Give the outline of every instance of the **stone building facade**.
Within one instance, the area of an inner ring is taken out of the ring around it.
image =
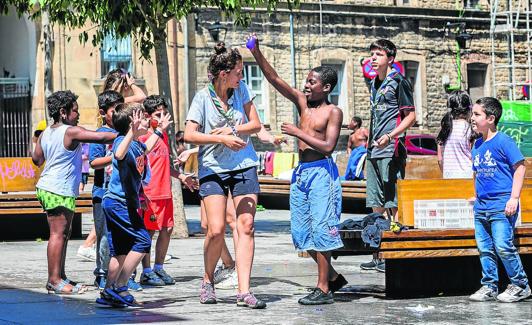
[[[246,79],[258,95],[257,103],[263,122],[275,133],[279,133],[281,123],[294,121],[294,106],[274,90],[262,76],[251,55],[243,45],[247,34],[254,31],[259,36],[262,51],[283,79],[301,89],[307,73],[313,67],[324,64],[333,66],[339,73],[339,83],[331,98],[344,112],[344,122],[346,126],[353,115],[361,116],[365,125],[369,125],[369,92],[361,70],[360,61],[368,56],[370,42],[380,38],[388,38],[396,44],[399,50],[396,60],[404,64],[406,77],[413,83],[418,124],[409,132],[435,134],[446,111],[446,98],[449,87],[465,89],[475,98],[492,94],[490,43],[489,29],[490,19],[487,0],[439,0],[324,0],[320,1],[305,1],[292,13],[293,41],[290,32],[290,12],[282,2],[274,14],[269,14],[262,9],[251,10],[251,26],[244,28],[235,26],[231,18],[214,9],[204,8],[184,19],[168,24],[168,53],[173,105],[179,130],[183,129],[187,110],[195,92],[206,85],[208,60],[215,43],[211,36],[212,28],[219,21],[223,28],[219,34],[228,46],[239,47],[244,58]],[[53,90],[70,89],[80,96],[81,124],[94,129],[97,109],[96,97],[102,87],[102,77],[109,66],[109,53],[89,45],[80,45],[77,40],[80,30],[66,30],[60,26],[54,26]],[[23,71],[31,84],[33,126],[44,117],[44,102],[43,73],[44,61],[41,24],[24,18],[17,20],[12,12],[8,17],[0,17],[0,26],[24,28],[27,53],[17,56],[17,52],[0,55],[0,65],[9,70],[9,64],[23,60],[30,68]],[[128,52],[129,58],[128,67],[149,94],[158,93],[156,62],[141,60],[132,40],[127,40],[130,44]],[[455,24],[462,22],[472,37],[469,48],[460,50],[458,61],[455,36],[449,32],[448,23]],[[505,43],[500,41],[495,48],[502,63],[506,52]],[[348,132],[344,128],[338,149],[344,151]],[[292,59],[295,63],[295,82],[292,77]],[[9,41],[9,37],[0,33],[0,41]],[[289,145],[282,150],[293,150],[295,146]],[[256,144],[259,150],[269,148]],[[461,77],[458,81],[458,67],[461,71]],[[295,51],[291,57],[292,43]],[[503,71],[501,78],[507,78]]]

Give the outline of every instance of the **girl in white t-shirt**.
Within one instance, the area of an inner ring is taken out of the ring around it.
[[[472,169],[471,146],[474,139],[469,121],[470,117],[472,104],[471,99],[465,91],[458,90],[451,93],[448,98],[447,105],[448,111],[441,121],[441,129],[437,137],[438,147],[438,163],[444,179],[455,178],[472,178]]]
[[[195,95],[188,113],[184,137],[185,142],[199,145],[198,159],[199,165],[198,174],[200,186],[199,194],[202,198],[206,213],[208,228],[204,246],[204,255],[205,271],[201,287],[200,302],[204,304],[213,304],[217,302],[214,287],[214,272],[223,247],[226,221],[226,207],[229,193],[236,208],[238,239],[236,243],[236,264],[238,279],[237,305],[253,308],[266,308],[266,303],[254,296],[250,289],[250,277],[254,253],[254,220],[259,190],[257,174],[258,159],[249,136],[258,132],[262,127],[253,101],[254,95],[242,80],[243,64],[242,57],[237,49],[227,49],[222,41],[216,47],[210,59],[208,70],[210,75],[211,83]]]

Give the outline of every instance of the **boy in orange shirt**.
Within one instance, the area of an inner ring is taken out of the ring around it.
[[[175,283],[174,279],[166,273],[163,267],[164,259],[167,253],[174,224],[173,211],[173,204],[171,188],[171,176],[177,178],[190,189],[194,190],[194,182],[192,177],[187,177],[170,167],[170,149],[167,132],[160,133],[156,128],[157,124],[156,118],[167,113],[167,105],[163,97],[158,95],[151,95],[145,99],[143,103],[147,117],[151,119],[149,132],[145,135],[139,138],[142,143],[153,133],[157,134],[161,139],[156,144],[152,151],[148,155],[148,160],[151,171],[151,179],[148,185],[143,186],[146,207],[143,212],[144,223],[152,238],[156,230],[159,233],[155,247],[155,261],[153,269],[150,266],[150,254],[146,254],[142,261],[143,268],[143,272],[140,279],[141,284],[145,285],[158,286],[171,285]]]

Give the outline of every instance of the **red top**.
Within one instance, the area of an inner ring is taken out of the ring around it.
[[[163,133],[163,138],[158,140],[151,152],[147,155],[151,172],[151,179],[149,183],[143,187],[145,194],[149,200],[167,199],[172,198],[171,187],[170,160],[170,153],[168,137],[165,131]],[[145,143],[149,137],[154,133],[150,131],[148,133],[140,137],[139,136],[139,141]]]

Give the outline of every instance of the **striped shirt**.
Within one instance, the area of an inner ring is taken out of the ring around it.
[[[453,120],[453,129],[446,142],[442,147],[443,179],[455,178],[472,178],[472,161],[470,141],[471,128],[468,122],[460,119],[461,120]]]

